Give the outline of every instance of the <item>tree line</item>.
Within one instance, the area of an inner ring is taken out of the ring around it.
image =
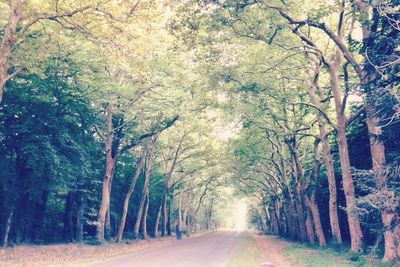
[[[323,247],[329,242],[340,245],[348,242],[353,253],[370,252],[386,261],[396,261],[400,255],[398,144],[397,140],[399,93],[399,23],[398,1],[341,1],[200,1],[180,7],[189,15],[175,19],[174,27],[184,32],[182,39],[188,38],[190,47],[194,45],[210,54],[203,54],[202,61],[215,67],[209,80],[219,86],[227,99],[224,104],[227,111],[237,116],[241,126],[240,139],[232,141],[234,177],[241,193],[252,196],[254,220],[263,231]],[[216,60],[212,53],[220,53]]]
[[[98,243],[108,240],[142,239],[170,235],[177,223],[185,233],[216,228],[221,221],[214,213],[213,202],[217,199],[222,173],[217,148],[219,141],[211,137],[212,121],[206,113],[206,103],[211,99],[200,85],[199,79],[191,74],[192,69],[187,66],[187,55],[178,53],[172,49],[173,42],[166,29],[166,19],[162,11],[163,6],[149,1],[125,2],[121,5],[115,1],[95,1],[87,5],[80,2],[47,1],[31,2],[16,0],[1,4],[0,91],[1,95],[0,114],[0,230],[3,246],[26,243],[33,244],[88,241]]]

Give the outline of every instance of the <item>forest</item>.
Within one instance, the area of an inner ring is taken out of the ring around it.
[[[233,202],[245,198],[249,206],[249,221],[252,227],[263,233],[318,247],[334,246],[346,249],[355,255],[371,255],[385,262],[397,262],[400,257],[400,0],[121,0],[0,0],[0,242],[4,247],[25,244],[35,245],[84,242],[96,245],[106,243],[171,236],[177,224],[186,235],[229,227]]]

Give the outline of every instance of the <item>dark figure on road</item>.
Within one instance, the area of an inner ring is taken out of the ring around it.
[[[176,238],[177,240],[181,240],[182,238],[182,234],[180,229],[180,225],[178,223],[176,226]]]

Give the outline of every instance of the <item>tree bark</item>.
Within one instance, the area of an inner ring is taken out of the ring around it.
[[[311,210],[311,209],[306,203],[306,225],[308,240],[311,245],[315,244],[315,240],[314,227],[313,218]],[[305,201],[304,201],[305,203],[309,202],[308,196],[305,193],[304,197]]]
[[[104,231],[106,219],[106,215],[109,208],[110,200],[110,193],[109,189],[110,185],[111,177],[115,162],[114,158],[112,156],[112,145],[113,139],[114,133],[113,135],[112,116],[112,105],[108,103],[106,117],[107,131],[104,142],[105,148],[105,168],[102,185],[102,194],[101,203],[98,214],[97,229],[97,239],[100,243],[104,241]]]
[[[150,145],[149,150],[148,157],[147,161],[145,165],[146,166],[145,175],[145,179],[142,194],[141,199],[137,213],[137,215],[134,230],[134,239],[138,239],[139,232],[140,226],[142,221],[143,211],[145,207],[145,203],[146,199],[149,194],[149,183],[150,177],[153,161],[154,147],[154,143]]]
[[[327,137],[326,124],[319,111],[316,110],[315,113],[317,119],[319,130],[319,136],[322,147],[323,156],[327,172],[329,191],[329,212],[330,226],[332,234],[334,240],[337,244],[341,244],[342,240],[338,216],[337,207],[337,193],[336,180],[334,170],[333,162]],[[314,74],[309,86],[307,88],[307,93],[309,97],[312,104],[318,108],[320,108],[320,99],[318,99],[315,92],[318,87],[318,78],[320,69],[318,65],[314,71]],[[317,236],[319,230],[318,230],[316,225]],[[317,224],[317,222],[314,217],[315,224]],[[322,241],[320,240],[320,246]]]
[[[165,193],[163,192],[162,194],[162,198],[159,206],[156,218],[154,228],[154,236],[155,238],[158,237],[158,232],[159,222],[161,217],[162,209],[164,201],[164,197]]]
[[[147,148],[144,148],[144,149],[141,156],[140,157],[134,176],[132,178],[129,189],[125,197],[122,212],[120,223],[116,240],[116,242],[120,242],[122,240],[123,236],[124,228],[125,228],[126,220],[127,215],[129,206],[129,201],[131,196],[134,191],[135,186],[138,178],[142,169],[146,156],[147,152]]]
[[[143,240],[147,240],[148,239],[147,230],[147,217],[149,206],[149,202],[150,198],[149,197],[149,192],[146,197],[146,202],[142,218],[142,232]]]
[[[306,218],[304,216],[305,213],[303,207],[303,200],[302,202],[303,191],[304,173],[300,161],[298,157],[297,150],[294,138],[287,138],[286,141],[287,145],[288,145],[292,161],[293,169],[293,176],[295,191],[294,197],[295,203],[296,216],[298,223],[299,231],[298,229],[300,241],[304,241],[308,238],[312,237],[312,233],[309,232],[311,228],[307,228],[306,222]],[[313,241],[309,239],[310,243]]]
[[[21,14],[22,0],[17,0],[12,2],[13,3],[6,27],[4,33],[0,47],[0,104],[2,101],[3,95],[6,82],[12,77],[8,73],[10,68],[9,64],[9,60],[12,52],[15,46],[16,38],[17,38],[16,33],[18,25],[22,18]]]
[[[167,235],[170,236],[172,234],[171,229],[171,200],[168,204],[168,212],[167,227]]]
[[[166,236],[167,234],[167,216],[168,218],[167,209],[167,197],[168,191],[166,185],[165,186],[164,195],[163,199],[162,208],[162,216],[163,214],[162,221],[162,229],[161,236]]]
[[[376,51],[376,43],[370,41],[371,38],[375,39],[381,37],[376,37],[377,31],[385,32],[385,23],[382,19],[382,15],[376,9],[372,10],[372,16],[369,16],[370,12],[370,5],[361,2],[356,2],[355,6],[360,12],[361,17],[364,22],[361,26],[363,37],[364,64],[362,72],[357,72],[363,89],[366,95],[365,107],[366,113],[366,122],[368,129],[372,162],[372,169],[374,176],[376,188],[383,193],[388,190],[387,184],[388,174],[386,168],[385,146],[382,139],[383,132],[380,126],[381,118],[379,118],[375,112],[375,109],[379,108],[375,99],[377,90],[382,90],[375,83],[378,78],[375,69],[367,55],[367,50]],[[384,229],[384,237],[385,249],[383,259],[384,262],[390,262],[400,258],[400,233],[396,233],[392,227],[392,222],[397,219],[398,215],[395,209],[388,204],[381,211],[381,217]],[[378,26],[381,20],[381,30]]]
[[[336,125],[339,156],[342,173],[343,185],[348,216],[348,221],[351,240],[351,251],[356,252],[360,252],[363,250],[362,245],[363,236],[358,217],[353,211],[355,204],[355,190],[352,175],[350,169],[351,168],[350,163],[347,140],[346,133],[346,126],[347,120],[342,110],[342,102],[338,77],[338,66],[340,62],[340,54],[338,50],[335,53],[335,58],[333,63],[328,63],[327,65],[330,77],[330,83],[334,97],[337,125]]]
[[[76,235],[75,233],[76,238],[76,242],[81,242],[83,238],[83,223],[84,203],[82,190],[81,186],[78,186],[78,190],[76,193]]]
[[[8,213],[7,219],[5,225],[5,227],[3,237],[3,247],[7,247],[8,245],[9,234],[10,232],[11,227],[14,214],[15,210],[15,204],[14,204],[11,209],[9,215]]]
[[[67,199],[66,197],[66,202],[64,214],[64,239],[70,242],[74,241],[73,228],[73,219],[74,199],[74,192],[68,192]]]

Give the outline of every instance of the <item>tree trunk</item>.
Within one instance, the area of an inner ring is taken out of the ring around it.
[[[157,214],[154,227],[154,236],[155,238],[158,237],[158,230],[160,218],[161,218],[162,208],[164,201],[164,192],[163,192],[161,201]]]
[[[183,217],[182,212],[182,193],[179,198],[178,211],[178,224],[181,230],[183,230],[182,227],[183,227],[182,224],[182,215]]]
[[[171,202],[169,202],[168,205],[168,212],[167,227],[167,235],[170,236],[172,234],[171,229]]]
[[[8,214],[5,226],[3,237],[3,247],[7,247],[8,246],[8,242],[9,234],[11,227],[14,214],[15,210],[15,204],[14,204],[11,209],[9,214]]]
[[[33,222],[32,223],[32,240],[36,242],[43,242],[43,232],[45,221],[46,210],[48,198],[48,190],[43,190],[39,199],[34,206],[34,214],[32,218]]]
[[[145,165],[146,167],[145,175],[145,179],[141,199],[137,213],[136,224],[135,222],[134,233],[134,239],[138,239],[140,225],[142,221],[143,211],[145,204],[146,198],[148,197],[149,193],[149,183],[152,166],[153,160],[154,144],[152,144],[149,149],[149,153],[147,161]]]
[[[311,245],[315,244],[315,237],[313,223],[312,213],[310,208],[306,203],[306,225],[308,240]],[[308,196],[305,193],[304,197],[305,201],[304,201],[305,203],[309,202]]]
[[[167,234],[167,221],[168,217],[167,208],[167,189],[165,185],[165,190],[162,206],[162,216],[163,214],[162,221],[162,229],[161,236],[166,236]]]
[[[149,192],[146,197],[145,207],[144,210],[142,218],[142,232],[143,240],[147,240],[148,239],[147,230],[147,217],[149,206]]]
[[[385,167],[386,162],[385,155],[385,147],[381,140],[383,134],[381,129],[378,124],[379,120],[374,114],[374,112],[370,106],[366,106],[367,116],[366,122],[368,127],[373,170],[376,187],[379,191],[383,192],[388,191],[387,184],[387,171]],[[396,237],[396,233],[393,231],[392,226],[393,221],[396,217],[396,209],[388,203],[381,211],[381,216],[384,232],[384,251],[383,262],[392,262],[399,258],[398,250],[400,250],[400,244],[395,241]],[[396,238],[399,239],[400,235]]]
[[[340,162],[343,182],[343,186],[345,197],[348,217],[348,221],[351,240],[351,251],[356,252],[360,252],[363,250],[362,245],[363,234],[362,233],[358,217],[353,211],[355,204],[355,190],[351,170],[346,133],[346,124],[347,120],[345,116],[342,112],[342,104],[341,95],[339,87],[338,74],[338,66],[340,55],[338,50],[335,55],[336,59],[333,64],[327,64],[330,77],[330,82],[334,98],[337,123],[336,128]]]
[[[293,168],[293,173],[292,173],[294,181],[295,192],[294,196],[295,204],[296,218],[298,223],[299,231],[298,229],[299,237],[300,241],[304,241],[312,235],[309,233],[309,229],[307,229],[306,224],[306,220],[304,216],[304,212],[302,200],[303,191],[302,193],[304,175],[297,153],[297,149],[293,139],[287,139],[286,142],[289,148],[292,160]]]
[[[76,228],[76,242],[81,242],[83,238],[83,219],[84,207],[83,194],[81,190],[82,190],[79,185],[78,190],[76,193]]]
[[[121,218],[117,236],[116,241],[116,242],[120,242],[122,240],[123,236],[124,228],[125,228],[126,220],[127,215],[129,206],[129,201],[131,196],[134,191],[135,186],[138,178],[142,169],[147,152],[147,148],[144,148],[144,149],[140,158],[138,162],[137,168],[136,168],[134,176],[132,178],[130,186],[125,198],[123,206]]]
[[[111,198],[109,198],[108,209],[106,214],[105,233],[105,239],[110,241],[112,233],[110,232],[112,231],[111,224],[111,202],[110,204]],[[116,159],[114,157],[113,159],[114,163],[109,181],[109,186],[108,190],[109,192],[109,196],[111,196],[112,184],[113,179],[115,171],[115,163]]]
[[[338,244],[342,244],[342,239],[339,221],[338,217],[337,204],[337,192],[336,181],[332,157],[326,135],[326,131],[324,126],[320,128],[321,140],[323,155],[327,172],[328,181],[329,189],[329,215],[331,231],[335,242]]]
[[[64,214],[64,239],[69,242],[70,242],[74,241],[73,228],[73,219],[74,199],[74,192],[68,192],[67,199],[66,197],[66,202]]]
[[[97,229],[97,239],[100,243],[104,241],[104,231],[106,219],[106,215],[109,208],[110,200],[110,191],[109,191],[112,172],[114,167],[115,161],[112,156],[112,143],[113,139],[112,118],[112,108],[111,104],[108,104],[107,109],[106,119],[107,127],[107,133],[104,141],[105,147],[105,155],[106,159],[105,164],[105,168],[102,185],[102,194],[101,203],[98,214]]]
[[[272,234],[277,235],[279,235],[279,220],[277,215],[278,211],[277,212],[277,207],[274,202],[273,205],[273,209],[271,221],[271,230]]]
[[[323,157],[325,160],[325,164],[327,172],[328,181],[329,189],[329,215],[331,231],[335,242],[338,244],[342,244],[342,240],[339,222],[337,208],[337,190],[333,162],[327,137],[326,124],[319,111],[314,111],[318,122],[319,129],[319,133],[320,141],[322,145]],[[320,68],[318,66],[314,71],[314,75],[310,84],[307,88],[307,93],[310,99],[310,102],[318,108],[320,108],[320,100],[318,100],[315,91],[318,87],[318,80]],[[314,222],[317,223],[315,219],[314,217]],[[316,231],[318,236],[318,230]]]
[[[18,25],[21,20],[21,14],[22,0],[13,1],[10,14],[4,33],[0,47],[0,104],[2,101],[2,99],[6,82],[12,77],[8,73],[10,67],[8,63],[12,52],[15,46],[16,41],[17,37],[16,34]]]

